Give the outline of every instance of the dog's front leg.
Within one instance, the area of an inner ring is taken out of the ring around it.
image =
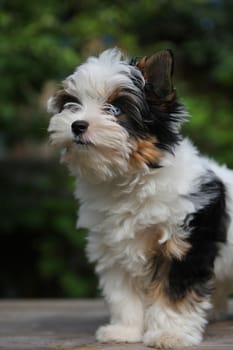
[[[96,334],[97,340],[101,342],[138,342],[142,340],[143,324],[143,306],[133,287],[130,277],[118,267],[114,267],[101,274],[100,279],[100,285],[103,291],[103,293],[108,303],[110,314],[110,324],[100,327]]]

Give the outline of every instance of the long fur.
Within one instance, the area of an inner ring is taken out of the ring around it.
[[[52,143],[64,149],[62,159],[77,178],[77,188],[74,195],[81,201],[77,226],[89,228],[87,252],[90,261],[96,263],[96,272],[99,276],[100,287],[108,303],[111,315],[111,323],[97,330],[97,339],[102,342],[134,342],[143,341],[146,345],[165,348],[195,345],[201,341],[207,321],[207,313],[212,312],[213,317],[218,317],[223,311],[227,294],[232,286],[233,250],[233,173],[224,166],[220,166],[201,155],[188,139],[182,139],[180,128],[187,115],[184,108],[178,101],[172,81],[173,57],[168,49],[152,56],[130,61],[117,49],[104,51],[99,57],[91,57],[63,82],[61,88],[48,102],[48,110],[53,113],[49,126],[50,138]],[[77,121],[85,121],[86,129],[75,132],[72,124]],[[224,295],[220,295],[221,283],[224,283]]]

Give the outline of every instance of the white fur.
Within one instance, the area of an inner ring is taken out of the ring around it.
[[[200,176],[204,176],[208,168],[212,168],[227,186],[227,206],[231,221],[228,233],[228,245],[223,244],[215,265],[216,277],[218,281],[232,278],[233,260],[233,173],[225,167],[220,167],[213,162],[201,157],[189,140],[185,139],[177,146],[173,155],[167,153],[161,161],[162,169],[150,170],[147,166],[136,172],[129,169],[128,162],[132,149],[127,132],[116,122],[115,118],[104,112],[104,105],[108,96],[119,86],[130,87],[132,83],[129,77],[121,72],[130,73],[128,66],[121,58],[121,54],[117,50],[104,52],[99,58],[91,58],[77,69],[66,81],[66,91],[79,99],[83,105],[75,114],[65,110],[58,114],[52,98],[49,102],[49,109],[56,113],[51,119],[49,129],[53,143],[66,148],[65,160],[77,179],[76,197],[80,200],[78,227],[85,227],[89,229],[87,252],[90,261],[96,262],[96,270],[100,277],[100,286],[108,302],[111,314],[111,324],[98,329],[97,339],[102,342],[115,341],[137,342],[143,339],[145,344],[160,347],[197,345],[202,339],[203,329],[206,323],[206,313],[210,306],[209,300],[201,301],[195,308],[178,313],[166,308],[162,300],[158,300],[150,305],[137,290],[134,281],[143,281],[146,265],[146,256],[135,238],[141,235],[146,228],[157,224],[163,226],[163,235],[159,244],[163,244],[174,235],[180,233],[180,225],[188,214],[194,213],[208,202],[211,198],[205,198],[195,202],[188,199],[187,194],[194,193],[198,190]],[[74,144],[71,125],[74,120],[87,120],[90,124],[90,128],[85,137],[95,145],[85,147]]]
[[[87,250],[90,261],[96,262],[96,270],[100,277],[100,284],[104,294],[109,303],[112,319],[116,318],[116,309],[119,321],[116,328],[101,328],[96,337],[103,342],[112,341],[128,341],[136,341],[140,335],[141,323],[145,317],[144,326],[146,330],[143,340],[147,345],[158,346],[184,346],[197,344],[201,341],[204,327],[206,323],[206,313],[210,306],[209,300],[204,301],[195,309],[181,315],[166,309],[160,300],[149,308],[141,299],[145,316],[142,316],[141,306],[137,306],[139,302],[134,291],[126,289],[127,283],[116,285],[120,278],[115,275],[121,268],[121,275],[128,274],[136,278],[143,277],[146,258],[143,253],[133,240],[136,234],[152,224],[163,224],[166,229],[161,244],[169,239],[183,220],[185,216],[199,209],[205,202],[196,203],[196,207],[189,201],[180,195],[195,192],[198,185],[197,177],[206,172],[208,164],[207,160],[199,157],[196,150],[188,140],[184,140],[177,149],[174,157],[169,154],[163,161],[167,166],[158,171],[133,175],[130,179],[122,178],[97,185],[86,183],[83,179],[79,179],[76,194],[77,198],[81,199],[81,205],[78,226],[83,226],[89,229]],[[223,244],[215,265],[217,281],[232,278],[233,259],[233,246],[231,241],[232,233],[230,224],[228,245]],[[129,326],[130,322],[134,322],[134,331],[130,328],[124,328],[124,333],[119,335],[119,325]],[[228,197],[229,213],[233,202]],[[219,169],[224,180],[224,168]],[[125,315],[133,317],[125,320]],[[213,301],[219,305],[218,298]],[[134,339],[131,333],[136,334]],[[227,168],[225,172],[229,175]]]
[[[88,240],[87,252],[90,260],[97,262],[96,270],[99,275],[104,294],[109,301],[111,313],[114,319],[114,307],[121,310],[133,315],[139,320],[141,315],[137,313],[136,303],[132,314],[128,312],[127,306],[136,296],[131,292],[129,297],[124,296],[122,286],[115,286],[115,270],[119,265],[122,269],[122,274],[126,272],[135,277],[139,277],[143,275],[145,260],[142,252],[133,244],[132,240],[137,232],[155,223],[163,223],[167,230],[163,242],[169,239],[185,216],[199,209],[202,203],[198,203],[196,208],[185,198],[181,199],[181,195],[195,191],[196,178],[206,171],[207,162],[197,155],[196,151],[187,139],[177,149],[175,157],[168,155],[164,162],[168,163],[160,172],[152,171],[148,174],[137,175],[137,182],[124,179],[126,183],[115,181],[98,186],[87,184],[80,179],[76,194],[82,201],[78,226],[84,226],[90,229]],[[206,323],[206,312],[210,305],[207,300],[189,314],[180,316],[165,309],[159,300],[149,311],[150,317],[146,324],[151,324],[143,339],[146,345],[170,344],[184,346],[198,344],[201,340],[204,327]],[[232,278],[233,258],[233,246],[230,241],[228,246],[223,245],[220,255],[216,261],[216,279]],[[118,292],[125,301],[124,305],[120,304],[118,299],[113,307],[110,301]],[[105,340],[103,333],[98,333],[98,339],[104,341],[110,338],[108,334]],[[105,283],[113,287],[106,290],[103,286]],[[132,186],[130,194],[128,192],[128,180]],[[119,335],[115,334],[111,340],[118,340]],[[228,231],[228,236],[231,240],[232,231]]]
[[[194,309],[191,308],[186,310],[181,313],[168,308],[161,303],[155,303],[147,309],[145,319],[145,325],[146,331],[143,340],[146,345],[165,348],[174,348],[199,344],[202,339],[202,334],[207,321],[205,317],[205,311],[211,308],[208,300],[201,303]]]

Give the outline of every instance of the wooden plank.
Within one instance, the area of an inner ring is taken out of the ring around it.
[[[51,300],[39,301],[0,301],[0,349],[3,350],[94,350],[122,350],[127,349],[142,350],[149,349],[141,344],[99,344],[95,342],[94,335],[96,328],[100,325],[105,324],[108,320],[108,312],[102,300],[85,300],[81,301],[71,300]],[[190,347],[189,350],[193,349],[204,350],[226,350],[233,349],[233,318],[225,321],[213,323],[208,326],[204,342],[198,347]]]

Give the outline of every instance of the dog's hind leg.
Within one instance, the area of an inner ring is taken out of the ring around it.
[[[207,322],[206,317],[206,311],[210,308],[208,297],[196,302],[194,294],[190,293],[190,295],[183,300],[177,303],[173,303],[170,301],[158,300],[147,309],[145,320],[145,333],[142,341],[148,346],[165,349],[178,348],[199,344],[202,340],[204,329]]]

